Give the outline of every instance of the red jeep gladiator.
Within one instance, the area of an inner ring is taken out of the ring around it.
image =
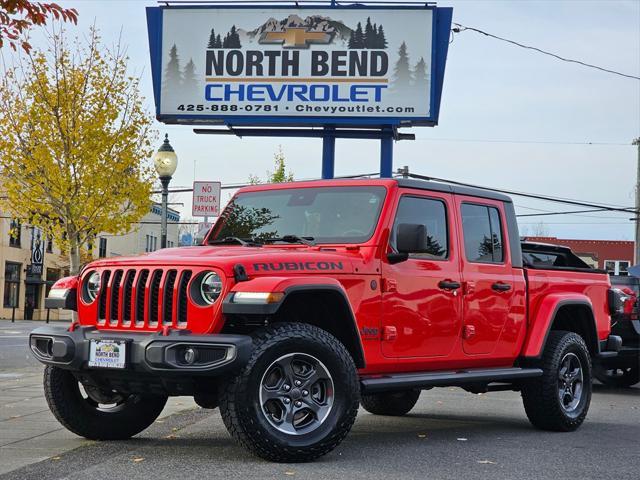
[[[538,429],[573,431],[585,420],[591,397],[592,359],[616,355],[621,339],[610,334],[611,296],[608,275],[588,267],[567,249],[558,251],[554,262],[538,261],[544,253],[536,244],[521,244],[511,198],[490,191],[408,179],[373,179],[317,181],[253,186],[239,190],[200,246],[166,249],[138,257],[101,259],[84,267],[79,275],[60,280],[53,286],[46,306],[76,309],[78,321],[67,328],[48,326],[36,329],[30,336],[31,351],[45,365],[44,386],[48,403],[57,420],[74,433],[94,440],[126,439],[149,427],[161,412],[168,396],[192,396],[201,407],[218,408],[231,435],[255,454],[272,461],[309,461],[334,449],[352,428],[359,406],[376,415],[404,415],[415,405],[422,389],[457,385],[471,392],[520,390],[528,418]]]

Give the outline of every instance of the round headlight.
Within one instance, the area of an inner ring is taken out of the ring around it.
[[[209,272],[203,276],[202,280],[200,284],[200,291],[202,299],[208,304],[213,304],[220,296],[222,292],[222,279],[217,273],[213,272]]]
[[[85,300],[89,303],[94,301],[97,297],[99,293],[101,285],[101,276],[99,272],[95,271],[88,276],[86,281],[84,291],[85,295]]]

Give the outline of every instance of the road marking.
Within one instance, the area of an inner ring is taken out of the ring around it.
[[[0,335],[0,338],[29,338],[29,335]],[[18,332],[16,333],[20,333],[22,332]]]

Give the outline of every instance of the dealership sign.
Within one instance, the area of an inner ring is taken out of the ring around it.
[[[155,100],[158,120],[169,123],[250,125],[254,124],[433,125],[437,122],[451,21],[451,9],[432,6],[271,7],[241,6],[218,7],[212,6],[148,7],[147,12]]]

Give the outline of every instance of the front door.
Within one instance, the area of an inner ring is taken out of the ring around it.
[[[464,312],[463,347],[464,352],[469,355],[493,353],[504,333],[505,325],[510,317],[514,303],[514,296],[520,288],[516,284],[509,254],[504,213],[502,202],[456,196],[461,220],[461,230],[460,234],[463,239],[464,253],[462,261],[464,286],[463,307]],[[513,332],[506,332],[507,337],[513,337]],[[509,343],[516,340],[512,338]]]
[[[35,284],[27,283],[26,286],[25,293],[24,316],[26,320],[32,320],[34,310],[38,308],[39,285]]]
[[[428,192],[430,194],[406,192],[400,197],[389,242],[389,251],[395,251],[395,235],[399,224],[424,224],[427,233],[422,251],[410,254],[408,260],[395,264],[383,260],[382,269],[383,293],[383,334],[396,337],[382,342],[383,355],[396,358],[448,356],[459,340],[462,318],[461,277],[459,267],[459,255],[451,220],[454,207],[452,196],[446,193]]]

